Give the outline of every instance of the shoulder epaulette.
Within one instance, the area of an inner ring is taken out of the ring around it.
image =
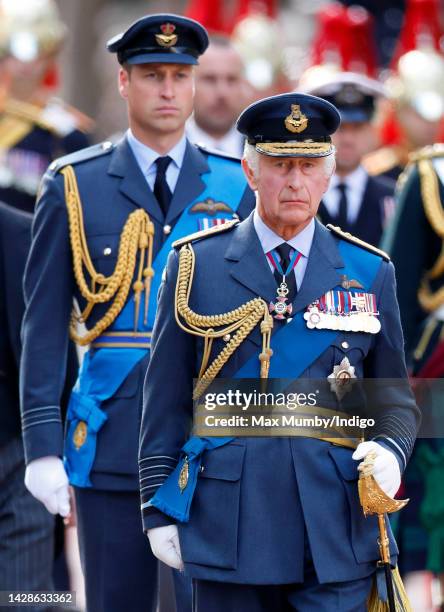
[[[425,159],[431,159],[437,157],[444,157],[444,144],[438,143],[437,144],[429,145],[413,152],[409,156],[409,161],[413,163]]]
[[[89,147],[88,147],[54,160],[49,166],[49,170],[56,173],[64,167],[90,160],[103,155],[108,154],[114,149],[114,144],[110,141],[106,141]]]
[[[5,104],[3,113],[21,119],[49,132],[58,135],[57,129],[48,121],[42,116],[42,108],[36,105],[9,98]]]
[[[45,107],[41,109],[41,118],[46,121],[59,136],[63,138],[72,132],[78,130],[84,133],[88,133],[92,132],[94,128],[94,121],[74,107],[67,104],[64,101],[57,98],[51,98]]]
[[[177,248],[194,241],[202,239],[224,232],[229,231],[239,223],[239,219],[234,219],[219,225],[213,226],[213,227],[196,232],[184,237],[177,240],[172,244],[173,248]]]
[[[363,159],[363,165],[369,175],[374,176],[390,171],[393,168],[398,165],[403,165],[400,155],[396,148],[392,147],[384,147],[368,154]]]
[[[234,161],[239,163],[241,158],[235,155],[230,154],[220,150],[211,148],[201,143],[195,143],[195,146],[200,150],[207,154],[228,159],[229,160]]]
[[[326,227],[331,231],[342,239],[361,247],[381,257],[386,261],[390,261],[389,255],[384,251],[358,238],[347,232],[345,232],[338,227],[331,224],[328,224]]]

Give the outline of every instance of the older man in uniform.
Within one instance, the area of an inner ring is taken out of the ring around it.
[[[256,209],[245,221],[179,240],[170,256],[160,293],[152,355],[145,382],[139,458],[143,524],[155,555],[173,567],[182,567],[193,579],[195,611],[226,612],[276,610],[364,612],[378,555],[376,519],[363,517],[357,492],[358,460],[373,454],[374,476],[384,493],[395,495],[416,436],[418,412],[408,386],[400,390],[384,387],[384,398],[374,392],[371,410],[382,409],[366,441],[356,445],[350,439],[330,441],[311,437],[189,437],[192,414],[193,377],[206,384],[214,378],[258,378],[327,379],[343,368],[359,378],[406,378],[401,327],[395,294],[393,266],[383,252],[314,219],[334,168],[334,151],[330,137],[340,124],[336,107],[317,97],[294,93],[263,99],[242,112],[237,128],[248,138],[243,166],[250,185],[257,193]],[[367,306],[356,306],[358,284]],[[339,306],[350,302],[347,313]]]
[[[116,53],[120,64],[119,91],[127,103],[130,129],[118,144],[104,143],[56,161],[46,173],[37,206],[32,245],[25,280],[26,308],[21,388],[23,432],[27,464],[26,483],[30,491],[53,513],[69,514],[68,481],[75,486],[80,544],[86,583],[87,604],[89,612],[146,611],[156,608],[156,562],[141,531],[138,497],[137,459],[142,383],[149,357],[157,291],[165,262],[173,240],[203,228],[219,225],[252,210],[253,197],[237,160],[201,150],[188,142],[183,131],[193,103],[193,66],[207,45],[207,33],[199,23],[169,13],[143,17],[108,43],[109,52]],[[61,364],[65,362],[69,328],[76,343],[90,345],[70,400],[64,446],[60,416]],[[87,333],[79,337],[75,319],[86,323]],[[74,296],[80,311],[70,320]]]

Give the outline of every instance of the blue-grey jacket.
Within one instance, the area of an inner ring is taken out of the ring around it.
[[[33,225],[33,238],[24,281],[26,310],[23,327],[23,352],[21,366],[21,405],[24,443],[27,462],[45,455],[63,455],[63,438],[60,414],[60,397],[63,385],[63,366],[66,360],[70,316],[74,297],[83,309],[85,305],[74,278],[63,177],[58,170],[69,164],[73,165],[78,183],[88,247],[96,270],[106,276],[112,274],[116,263],[121,232],[129,215],[138,208],[146,209],[154,225],[154,257],[166,239],[164,225],[173,227],[186,207],[205,190],[203,175],[209,172],[208,153],[187,142],[183,163],[168,212],[165,218],[136,161],[125,136],[116,146],[108,143],[93,146],[54,162],[44,176]],[[148,356],[136,365],[111,399],[101,405],[109,418],[98,434],[97,450],[91,477],[93,486],[110,489],[137,489],[137,454],[143,378],[147,366]],[[246,184],[236,213],[242,218],[248,215],[254,204],[254,195]],[[87,324],[93,326],[110,306],[106,304],[95,307]],[[224,193],[215,193],[214,197],[223,201]],[[238,165],[239,159],[228,162]],[[128,301],[134,296],[130,291]]]
[[[179,523],[180,544],[186,572],[199,579],[256,584],[279,584],[303,581],[305,542],[308,538],[317,575],[321,582],[354,580],[373,573],[378,555],[378,529],[375,517],[364,518],[357,492],[357,463],[351,457],[353,451],[319,439],[299,438],[243,438],[204,453],[188,523]],[[175,320],[174,301],[179,254],[176,249],[170,255],[164,282],[160,290],[151,359],[145,380],[139,456],[141,468],[141,498],[144,505],[175,467],[181,448],[190,435],[193,378],[198,376],[204,341],[180,329]],[[251,216],[226,233],[193,242],[196,261],[189,304],[199,314],[225,313],[258,296],[268,302],[276,297],[276,283],[258,239]],[[403,341],[396,298],[393,265],[383,259],[370,290],[376,297],[382,329],[378,334],[339,332],[329,346],[302,372],[301,377],[324,380],[344,358],[348,356],[358,378],[406,378]],[[293,312],[304,310],[313,301],[340,284],[344,264],[339,249],[340,238],[317,221],[316,228],[303,282],[293,302]],[[407,385],[391,392],[393,397],[378,398],[385,407],[371,435],[393,451],[403,469],[412,450],[418,424],[418,411]],[[245,340],[223,367],[219,376],[231,378],[254,353],[261,351],[261,334],[256,328]],[[151,507],[143,510],[144,529],[171,523],[172,519]],[[218,354],[225,343],[222,339],[216,341],[212,355]],[[391,552],[397,554],[396,544],[390,535]],[[294,346],[294,352],[304,351],[304,346]],[[277,321],[273,333],[280,327]]]

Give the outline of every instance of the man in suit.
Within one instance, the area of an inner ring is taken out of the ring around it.
[[[20,330],[24,307],[22,285],[23,274],[30,243],[31,218],[26,214],[0,203],[0,406],[0,538],[2,545],[0,552],[0,591],[51,590],[54,518],[47,511],[26,489],[23,482],[25,467],[20,425],[19,394],[19,383],[18,376],[21,347]]]
[[[108,43],[109,52],[116,53],[120,64],[119,89],[127,104],[130,129],[118,144],[104,143],[58,160],[50,167],[44,179],[36,212],[32,245],[25,281],[24,347],[22,365],[22,421],[27,465],[26,482],[29,489],[53,513],[68,514],[67,479],[75,486],[80,546],[86,584],[87,605],[89,612],[155,609],[157,564],[140,529],[137,468],[137,454],[143,377],[148,362],[157,291],[171,241],[199,229],[220,225],[228,219],[245,216],[252,209],[253,199],[237,160],[202,150],[188,142],[183,131],[193,103],[193,67],[209,41],[205,29],[196,22],[170,13],[143,17]],[[80,345],[90,345],[70,400],[64,446],[59,409],[60,381],[58,367],[65,359],[73,296],[82,312],[76,317],[87,324],[87,333],[80,338],[73,323],[70,334]]]
[[[192,143],[200,143],[236,156],[241,156],[244,142],[242,136],[236,129],[235,122],[239,113],[246,105],[246,85],[242,58],[229,39],[221,36],[212,36],[207,50],[203,56],[196,72],[196,92],[193,116],[187,121],[187,134]]]
[[[364,518],[357,492],[358,460],[374,456],[374,477],[386,494],[394,496],[415,440],[418,412],[407,384],[374,392],[369,407],[376,420],[365,442],[311,437],[300,432],[298,437],[226,437],[190,435],[193,402],[215,378],[230,379],[229,389],[238,389],[235,379],[293,379],[293,384],[313,385],[322,392],[322,406],[345,410],[337,394],[324,387],[328,378],[338,384],[342,377],[399,378],[406,381],[402,334],[395,294],[393,267],[384,253],[314,219],[334,168],[334,151],[330,137],[339,125],[339,114],[333,105],[315,96],[293,93],[266,98],[248,107],[238,119],[238,128],[248,139],[243,166],[250,185],[256,192],[256,210],[244,221],[179,240],[170,256],[159,297],[151,360],[146,374],[139,456],[143,524],[154,553],[171,566],[182,567],[193,578],[195,611],[220,612],[276,610],[364,612],[378,555],[376,517]],[[368,307],[356,306],[358,283]],[[193,394],[193,377],[199,381]],[[168,384],[173,371],[175,385]],[[397,553],[391,537],[392,555]]]
[[[333,137],[333,141],[336,148],[336,170],[319,208],[320,219],[325,224],[331,223],[376,246],[379,244],[386,221],[390,218],[393,212],[393,202],[394,182],[384,177],[371,177],[361,164],[362,158],[372,147],[375,135],[372,120],[377,99],[384,94],[383,89],[378,82],[363,75],[347,72],[345,73],[333,73],[318,83],[312,83],[305,88],[307,92],[321,97],[336,105],[341,115],[341,125]]]
[[[53,97],[58,88],[58,60],[66,34],[66,26],[61,20],[54,0],[44,0],[40,2],[24,0],[20,3],[10,2],[0,2],[1,18],[0,49],[0,62],[3,86],[0,97],[0,199],[13,206],[33,213],[39,183],[49,163],[58,157],[88,146],[89,142],[88,134],[92,131],[93,122],[77,110]]]

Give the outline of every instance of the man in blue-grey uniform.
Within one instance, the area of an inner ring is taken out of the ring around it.
[[[291,93],[260,100],[243,111],[237,126],[247,139],[243,165],[249,184],[256,193],[256,209],[247,219],[179,240],[170,254],[160,292],[152,343],[152,354],[145,381],[139,455],[142,520],[155,556],[192,577],[195,611],[225,612],[276,610],[364,612],[376,568],[378,529],[376,517],[364,517],[357,493],[358,460],[373,461],[373,478],[384,492],[393,497],[411,452],[418,427],[418,410],[406,380],[402,335],[396,298],[393,266],[383,252],[333,227],[326,228],[314,218],[335,166],[331,135],[339,126],[339,115],[333,104],[311,95]],[[256,378],[331,381],[334,389],[323,397],[338,410],[341,381],[353,378],[400,378],[401,385],[372,388],[369,404],[376,421],[365,441],[318,436],[250,437],[190,436],[193,401],[214,378]],[[397,547],[390,533],[392,561],[396,558]],[[193,392],[193,377],[199,380]]]
[[[338,108],[341,116],[341,124],[333,138],[336,149],[336,170],[319,207],[319,217],[324,224],[331,223],[376,246],[379,245],[384,227],[393,214],[394,206],[393,196],[395,184],[390,178],[370,176],[362,165],[362,158],[372,148],[375,138],[375,129],[373,123],[376,105],[379,98],[384,97],[384,89],[378,81],[357,73],[349,72],[334,72],[323,78],[319,77],[307,83],[306,91],[330,102]]]
[[[21,393],[23,433],[27,465],[25,481],[30,491],[53,513],[69,514],[68,481],[75,487],[81,556],[85,575],[88,612],[120,612],[125,609],[144,612],[155,608],[157,564],[141,531],[138,496],[137,455],[143,378],[149,357],[158,286],[172,241],[199,229],[219,225],[250,213],[255,198],[247,185],[238,160],[202,150],[189,143],[184,134],[185,121],[191,113],[193,101],[193,67],[209,43],[205,29],[195,21],[169,14],[145,16],[108,43],[108,50],[116,55],[120,64],[119,91],[127,103],[130,129],[117,145],[107,142],[57,160],[45,175],[37,204],[31,250],[25,278],[26,313],[24,318]],[[68,408],[65,443],[59,409],[62,367],[65,361],[69,332],[78,345],[89,345]],[[78,321],[86,325],[86,332],[79,331]],[[72,316],[73,297],[77,304]]]

